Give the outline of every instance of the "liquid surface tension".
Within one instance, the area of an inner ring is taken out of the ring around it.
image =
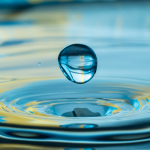
[[[60,53],[58,57],[58,60],[60,68],[65,76],[66,76],[66,78],[73,82],[78,83],[85,83],[92,79],[95,73],[96,73],[97,65],[97,59],[96,55],[93,50],[89,47],[85,45],[81,44],[73,44],[64,48]]]

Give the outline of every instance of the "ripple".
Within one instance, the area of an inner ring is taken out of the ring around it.
[[[7,90],[0,94],[0,120],[1,124],[0,131],[0,138],[15,139],[23,141],[32,141],[64,143],[85,144],[107,144],[130,143],[150,141],[149,131],[150,133],[150,121],[149,117],[150,109],[150,96],[149,92],[150,88],[147,82],[144,83],[140,81],[134,81],[122,79],[98,79],[98,78],[85,85],[76,85],[72,86],[72,84],[63,79],[59,79],[31,80],[25,82],[20,80],[23,84],[19,87],[14,84],[19,81],[13,81],[6,83],[8,87],[13,84],[14,88]],[[65,117],[61,114],[74,110],[74,108],[87,108],[93,112],[99,112],[102,116],[94,117]]]

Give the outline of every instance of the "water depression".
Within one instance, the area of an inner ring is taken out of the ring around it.
[[[15,139],[23,141],[34,141],[61,143],[88,144],[108,144],[131,143],[141,142],[150,140],[149,134],[150,130],[149,129],[150,125],[149,116],[150,111],[149,107],[150,103],[149,96],[150,98],[149,92],[150,88],[146,81],[143,85],[143,81],[138,81],[123,79],[109,79],[105,78],[103,79],[95,78],[97,79],[86,84],[89,86],[76,84],[72,87],[72,83],[67,81],[64,79],[46,79],[28,80],[21,80],[19,81],[22,85],[11,90],[1,93],[0,98],[0,112],[1,114],[0,119],[1,123],[0,132],[0,138]],[[62,116],[63,113],[72,111],[76,108],[86,108],[92,112],[96,112],[100,113],[100,116],[94,117],[68,117]],[[16,85],[17,81],[13,81],[9,82],[1,83],[1,85],[10,86]]]

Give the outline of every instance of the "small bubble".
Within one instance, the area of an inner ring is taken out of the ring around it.
[[[61,70],[66,77],[68,79],[73,82],[83,84],[81,83],[85,83],[91,80],[96,72],[97,66],[97,58],[95,52],[89,47],[85,45],[81,44],[73,44],[64,48],[60,53],[58,57],[58,60],[59,66]]]
[[[38,66],[41,66],[41,63],[39,61]]]

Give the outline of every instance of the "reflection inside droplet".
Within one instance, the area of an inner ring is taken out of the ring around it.
[[[71,80],[72,82],[79,83],[85,83],[92,79],[95,73],[96,73],[97,65],[97,59],[96,55],[93,50],[89,47],[85,45],[81,44],[73,44],[64,48],[60,53],[58,57],[58,60],[60,68],[67,79]]]

